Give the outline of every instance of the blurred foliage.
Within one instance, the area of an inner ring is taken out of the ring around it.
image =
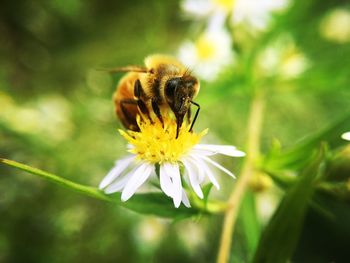
[[[252,90],[264,88],[267,102],[263,131],[261,161],[256,165],[273,178],[277,187],[285,191],[284,198],[271,221],[264,221],[259,212],[260,193],[248,192],[243,202],[232,252],[232,262],[247,262],[255,258],[256,262],[285,262],[289,257],[294,262],[346,262],[350,256],[347,246],[350,242],[349,213],[349,146],[339,138],[341,133],[350,130],[349,112],[350,108],[350,66],[347,60],[350,56],[350,44],[332,41],[322,36],[322,22],[336,8],[350,9],[349,2],[342,0],[326,2],[318,0],[306,1],[296,0],[286,13],[277,16],[272,29],[250,45],[234,47],[242,58],[233,73],[230,67],[213,83],[202,82],[198,102],[203,106],[196,129],[210,128],[209,141],[242,146],[246,135],[245,127]],[[102,66],[119,66],[142,63],[144,56],[153,53],[175,53],[179,43],[195,30],[181,13],[178,1],[83,1],[79,0],[61,1],[8,1],[4,0],[0,11],[0,157],[19,161],[60,175],[69,180],[86,185],[97,186],[115,160],[124,155],[126,146],[116,130],[121,126],[115,119],[111,96],[120,76],[94,70]],[[171,221],[137,214],[121,207],[77,194],[32,176],[0,165],[0,262],[214,262],[217,252],[221,221],[219,217],[196,217],[172,225]],[[310,62],[309,68],[297,78],[286,79],[276,76],[265,77],[258,69],[259,55],[264,49],[277,43],[280,38],[293,40],[294,45],[303,52]],[[322,140],[329,146],[322,158],[324,173],[314,181],[310,181],[315,172],[310,172],[310,163],[318,164],[315,152],[319,149]],[[233,184],[227,177],[221,177],[223,191],[212,190],[211,195],[223,200]],[[225,167],[238,172],[237,165],[226,161]],[[278,204],[282,196],[271,191]],[[277,249],[282,255],[272,255]],[[259,260],[268,256],[270,261]]]
[[[271,220],[269,224],[266,228],[260,240],[253,262],[272,262],[279,263],[286,262],[291,256],[297,243],[307,207],[313,193],[314,189],[312,186],[316,178],[323,172],[321,166],[324,159],[324,149],[321,149],[318,155],[314,159],[312,163],[303,170],[299,176],[298,181],[285,195],[278,209]]]

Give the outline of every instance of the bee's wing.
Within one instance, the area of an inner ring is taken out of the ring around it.
[[[101,68],[98,70],[105,71],[106,71],[110,73],[125,72],[133,72],[146,73],[150,73],[148,69],[146,67],[138,66],[124,66],[126,67],[109,68]]]

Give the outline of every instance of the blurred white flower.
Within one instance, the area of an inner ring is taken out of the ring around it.
[[[89,217],[88,212],[89,212],[85,206],[80,205],[76,205],[71,207],[65,208],[66,209],[60,211],[59,215],[54,217],[53,219],[57,227],[63,235],[69,236],[77,233],[83,228],[84,224]]]
[[[299,76],[310,66],[310,62],[304,55],[296,46],[292,38],[287,35],[283,35],[270,45],[266,48],[258,55],[257,62],[257,70],[261,73],[266,76],[276,76],[285,79],[290,79],[295,78]]]
[[[41,97],[34,106],[29,103],[19,105],[14,102],[12,98],[5,93],[0,93],[0,105],[4,106],[2,111],[0,111],[0,119],[5,122],[8,126],[17,131],[23,133],[28,133],[39,134],[41,136],[50,138],[49,142],[54,143],[61,141],[69,136],[73,129],[73,125],[71,121],[71,112],[69,103],[66,99],[58,95]]]
[[[140,132],[128,131],[120,131],[123,136],[130,144],[129,151],[132,155],[117,161],[115,166],[105,177],[100,183],[99,188],[104,190],[107,194],[122,191],[121,198],[122,201],[127,201],[150,176],[155,174],[155,165],[159,164],[160,168],[159,177],[160,183],[160,187],[165,194],[173,199],[175,207],[179,207],[181,202],[187,207],[191,206],[182,185],[182,179],[187,178],[194,191],[200,199],[204,197],[200,185],[208,178],[218,190],[219,184],[209,166],[211,165],[234,177],[234,175],[228,170],[208,157],[217,154],[221,154],[233,157],[241,157],[245,155],[243,152],[239,151],[233,146],[227,146],[198,144],[199,140],[205,135],[206,130],[198,134],[194,132],[189,132],[190,125],[182,125],[178,138],[176,136],[177,125],[175,120],[164,118],[164,128],[161,122],[157,119],[152,123],[148,120],[141,121],[138,118],[138,124],[140,128]],[[180,165],[183,165],[186,177],[181,177],[180,170]]]
[[[236,1],[237,0],[186,0],[182,2],[181,6],[184,11],[192,16],[198,17],[198,18],[210,16],[214,14],[221,13],[227,15],[231,12],[233,8]]]
[[[320,32],[323,37],[331,41],[342,43],[346,43],[350,42],[350,10],[343,8],[344,9],[338,8],[333,10],[328,14],[324,18],[321,22],[320,27]]]
[[[260,30],[267,27],[271,18],[271,13],[280,11],[286,8],[289,2],[288,0],[186,0],[182,2],[182,7],[184,11],[195,17],[203,17],[216,16],[219,14],[226,16],[231,16],[231,23],[234,27],[239,24],[243,24],[254,29]]]
[[[50,138],[58,142],[63,140],[70,136],[72,132],[74,127],[71,121],[71,109],[67,99],[58,95],[53,96],[48,96],[40,98],[37,108],[40,115],[39,129],[44,133],[50,134]]]
[[[196,75],[200,78],[208,81],[212,81],[216,79],[218,75],[223,69],[234,61],[234,54],[232,50],[232,42],[231,35],[226,30],[222,29],[216,30],[210,29],[201,34],[195,42],[187,41],[182,44],[179,49],[178,56],[180,61],[194,71]]]
[[[350,132],[346,132],[342,134],[341,137],[342,139],[350,141]]]
[[[187,250],[187,251],[193,255],[194,255],[203,249],[207,242],[207,240],[203,226],[202,226],[195,222],[187,221],[181,223],[177,225],[177,231],[176,231],[181,242]]]
[[[285,9],[288,5],[288,0],[236,0],[234,6],[232,13],[231,20],[233,25],[244,24],[254,29],[262,30],[266,28],[270,21],[271,17],[271,13],[277,12]]]
[[[160,241],[166,229],[166,223],[165,221],[158,218],[150,217],[148,218],[142,219],[137,226],[135,230],[135,236],[136,240],[140,242],[143,246],[147,245],[148,250],[151,247],[156,246]]]

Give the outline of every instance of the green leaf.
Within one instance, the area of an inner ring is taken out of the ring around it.
[[[157,215],[155,216],[170,218],[182,218],[191,216],[204,212],[194,208],[189,208],[183,207],[175,208],[171,199],[166,197],[163,193],[158,193],[136,194],[126,202],[122,202],[120,198],[120,192],[112,195],[107,195],[97,188],[76,183],[61,177],[27,165],[11,160],[0,158],[0,162],[7,165],[38,176],[68,189],[93,198],[100,200],[114,203],[139,213]]]
[[[301,173],[297,182],[289,189],[270,222],[264,231],[259,243],[253,262],[258,263],[286,263],[290,258],[294,250],[298,240],[304,219],[307,207],[314,191],[313,183],[316,177],[321,171],[320,167],[323,162],[325,153],[324,147],[323,146],[314,159]]]
[[[149,214],[161,217],[170,218],[176,218],[176,219],[189,217],[197,215],[200,213],[199,209],[193,208],[187,208],[182,205],[178,208],[175,208],[173,204],[172,199],[167,197],[162,193],[154,193],[136,194],[130,199],[126,202],[119,201],[122,194],[118,193],[113,195],[113,199],[118,200],[118,204],[123,206],[129,209],[142,214]],[[203,210],[201,212],[203,215]]]
[[[256,212],[255,195],[251,192],[247,192],[244,197],[241,207],[239,215],[239,221],[241,222],[243,229],[246,242],[247,256],[250,261],[254,255],[254,251],[255,251],[258,244],[259,238],[261,234],[261,226],[258,220]]]
[[[286,189],[293,185],[297,180],[297,178],[293,176],[291,176],[286,173],[282,171],[271,171],[265,170],[264,172],[268,174],[276,184],[277,185],[282,188],[285,189]]]
[[[341,134],[349,130],[350,130],[350,112],[349,112],[323,129],[309,136],[303,140],[291,147],[283,151],[277,152],[274,146],[273,152],[270,152],[262,162],[263,169],[272,170],[280,170],[286,168],[296,168],[298,169],[306,165],[312,158],[312,154],[319,145],[323,141],[327,142],[330,148],[333,149],[345,144],[346,142],[341,138]]]
[[[317,185],[317,189],[321,192],[323,192],[328,194],[334,198],[340,201],[343,201],[350,202],[350,191],[349,182],[333,182],[331,183],[327,182],[323,182]]]
[[[206,185],[205,185],[202,190],[203,190],[204,199],[203,200],[206,205],[208,204],[209,196],[211,190],[213,186],[213,185],[214,184],[210,183]]]
[[[313,203],[307,214],[306,222],[304,223],[309,227],[304,227],[295,252],[293,256],[293,262],[349,262],[349,253],[348,245],[350,242],[350,229],[349,225],[350,217],[350,201],[342,200],[336,196],[323,192],[317,191],[313,197]]]

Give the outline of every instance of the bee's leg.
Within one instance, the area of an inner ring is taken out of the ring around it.
[[[142,113],[142,114],[146,115],[150,122],[153,124],[153,121],[150,115],[150,113],[147,107],[144,102],[140,99],[138,99],[137,102],[137,104],[139,108]]]
[[[161,114],[160,109],[157,102],[153,100],[152,103],[152,108],[157,117],[162,124],[163,129],[164,127],[164,122]]]
[[[147,116],[151,123],[153,123],[152,119],[151,118],[150,113],[146,105],[141,99],[141,97],[144,93],[141,83],[139,79],[138,78],[135,82],[134,87],[134,95],[137,99],[137,104],[142,113]]]
[[[137,106],[137,100],[131,99],[124,99],[120,101],[120,106],[123,113],[125,117],[125,118],[128,122],[127,128],[133,130],[138,130],[138,126],[135,119],[127,110],[125,106],[126,105],[133,105]]]
[[[187,119],[189,125],[191,122],[191,107],[189,107],[187,113]]]
[[[120,104],[122,111],[126,118],[131,119],[132,119],[132,118],[129,113],[125,107],[125,105],[129,104],[130,105],[137,105],[137,100],[133,99],[122,99],[120,102]]]
[[[183,121],[183,119],[184,115],[180,115],[176,116],[177,125],[176,130],[176,139],[178,138],[179,134]]]
[[[194,124],[195,123],[199,113],[200,109],[200,105],[192,101],[189,102],[191,103],[197,107],[197,109],[193,120],[190,127],[189,131],[191,132],[193,128]]]

